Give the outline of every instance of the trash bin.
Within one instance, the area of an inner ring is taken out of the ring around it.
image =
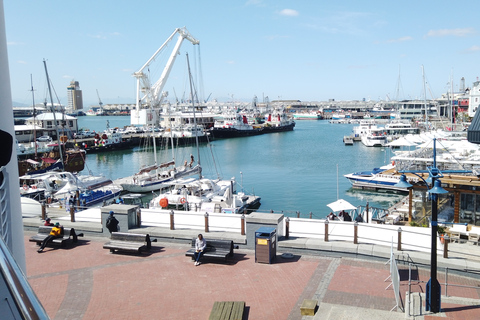
[[[255,233],[255,262],[271,264],[273,260],[276,256],[276,229],[269,227],[260,227]]]

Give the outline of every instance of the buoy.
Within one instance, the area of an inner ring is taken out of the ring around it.
[[[181,199],[180,197],[180,203],[183,204],[187,201],[186,200],[183,196]]]
[[[392,166],[395,166],[395,161],[391,161]]]
[[[37,186],[36,185],[32,185],[32,189],[37,189]]]
[[[162,198],[159,202],[160,206],[163,208],[169,207],[168,206],[168,199],[166,198]]]
[[[25,184],[24,183],[23,188],[26,192],[27,191],[29,187]]]

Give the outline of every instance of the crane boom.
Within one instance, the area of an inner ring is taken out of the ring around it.
[[[140,111],[142,101],[147,100],[150,107],[154,108],[160,105],[163,98],[166,94],[161,94],[179,51],[181,44],[185,38],[195,45],[201,43],[191,35],[185,27],[181,28],[177,28],[155,53],[153,55],[138,71],[132,75],[137,78],[137,90],[136,109]],[[174,48],[159,79],[152,85],[149,78],[144,72],[166,46],[174,37],[178,33],[178,38]],[[140,98],[141,92],[144,92],[144,96]]]

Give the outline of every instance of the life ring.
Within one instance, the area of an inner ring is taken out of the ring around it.
[[[23,186],[23,188],[26,192],[29,188],[25,183]]]
[[[37,186],[36,185],[32,185],[31,188],[33,189],[37,189]]]
[[[47,203],[50,204],[51,204],[52,200],[52,198],[50,197],[47,198]]]
[[[391,161],[391,165],[394,166],[395,166],[395,161]]]
[[[159,205],[163,208],[169,207],[168,206],[168,200],[167,198],[163,198],[159,201]]]
[[[180,197],[180,203],[183,204],[187,201],[186,200],[183,196],[181,199]]]

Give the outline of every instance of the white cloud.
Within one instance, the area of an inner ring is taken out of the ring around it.
[[[251,5],[260,7],[264,7],[266,6],[263,1],[264,0],[249,0],[244,4],[247,6]]]
[[[280,11],[279,14],[285,16],[298,16],[299,14],[299,12],[295,10],[291,9],[284,9]]]
[[[17,60],[17,63],[20,64],[27,64],[27,62],[22,60]]]
[[[69,75],[63,75],[62,78],[67,79],[72,79],[75,78]]]
[[[414,39],[410,36],[402,36],[404,37],[399,37],[401,38],[387,40],[387,43],[395,43],[409,41]]]
[[[227,64],[235,64],[235,61],[231,60],[230,61],[226,61]]]
[[[432,30],[428,31],[426,37],[439,37],[450,36],[463,37],[474,34],[476,33],[474,28],[457,28],[455,29],[444,29]]]
[[[7,46],[13,46],[20,45],[24,45],[24,43],[20,42],[7,42]]]
[[[466,49],[464,53],[472,53],[480,51],[480,46],[474,45],[470,47],[471,48]]]

